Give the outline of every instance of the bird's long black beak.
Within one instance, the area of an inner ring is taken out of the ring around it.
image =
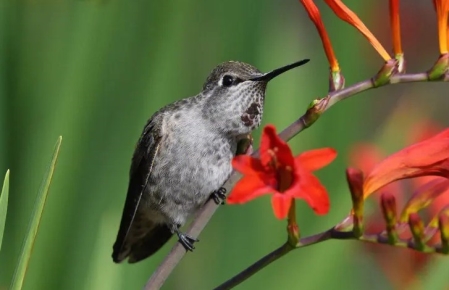
[[[299,61],[274,70],[257,77],[251,78],[248,80],[255,81],[262,81],[267,82],[279,75],[289,70],[302,65],[306,64],[309,60],[310,59],[305,59],[300,61]]]

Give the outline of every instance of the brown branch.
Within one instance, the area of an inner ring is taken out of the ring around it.
[[[326,97],[315,101],[313,106],[308,109],[306,113],[279,134],[282,139],[287,141],[313,124],[318,119],[321,114],[338,102],[365,91],[375,88],[373,81],[369,79],[350,86],[344,89],[332,92]],[[178,242],[150,278],[145,286],[144,290],[155,289],[159,289],[176,266],[186,253],[184,247]],[[197,238],[219,206],[211,199],[203,207],[197,215],[186,234]],[[429,81],[427,73],[419,73],[415,74],[399,74],[391,76],[389,84],[384,85],[417,82],[425,82]],[[224,186],[229,193],[241,176],[237,172],[233,172],[227,181]],[[438,81],[449,82],[449,74],[447,73],[445,77]],[[258,155],[257,151],[252,155]]]
[[[259,271],[273,262],[277,260],[285,255],[289,252],[294,249],[292,246],[287,243],[285,244],[265,256],[249,267],[232,278],[228,280],[219,286],[214,289],[217,290],[222,290],[231,289],[246,280]]]
[[[216,290],[221,290],[230,289],[238,285],[246,280],[259,271],[267,266],[271,263],[282,257],[292,250],[308,246],[331,239],[355,239],[353,232],[342,232],[336,231],[332,228],[324,232],[310,236],[306,237],[300,239],[297,244],[292,246],[288,242],[279,248],[270,253],[259,260],[240,273],[225,282],[219,286],[214,289]]]
[[[393,244],[391,242],[389,238],[384,233],[374,234],[364,234],[358,238],[354,231],[339,231],[334,228],[327,230],[327,231],[300,239],[296,245],[292,246],[287,243],[257,261],[246,269],[220,285],[214,289],[217,290],[221,290],[230,289],[240,284],[270,264],[291,251],[296,249],[305,247],[331,239],[344,240],[355,240],[363,242],[381,244],[413,249],[423,253],[445,253],[441,244],[432,247],[425,245],[421,245],[412,239],[400,239]]]

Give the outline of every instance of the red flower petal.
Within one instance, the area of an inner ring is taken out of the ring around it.
[[[232,164],[233,168],[243,174],[251,175],[252,174],[257,174],[265,172],[265,170],[260,160],[250,156],[246,155],[239,155],[235,157],[234,157],[232,161]]]
[[[428,175],[434,175],[447,177],[449,173],[449,138],[445,137],[449,130],[447,130],[434,137],[427,140],[408,147],[388,157],[374,168],[365,180],[364,187],[364,192],[365,198],[373,192],[387,184],[396,180],[421,176]]]
[[[293,166],[294,160],[291,150],[287,143],[278,137],[276,133],[276,128],[272,125],[265,126],[263,131],[260,149],[261,154],[260,158],[263,165],[266,165],[272,161],[272,155],[268,152],[273,150],[276,155],[277,162],[285,166]]]
[[[292,199],[291,197],[285,194],[277,193],[279,194],[274,194],[272,197],[272,205],[275,215],[278,219],[285,219],[287,216],[289,209],[291,205]]]
[[[313,180],[315,184],[304,189],[307,193],[307,197],[305,200],[314,211],[317,215],[323,215],[328,213],[330,206],[330,202],[329,197],[325,188],[320,182],[316,176],[310,175],[309,182]]]
[[[249,201],[264,194],[266,194],[275,191],[271,187],[267,186],[265,182],[257,176],[253,175],[248,176],[244,176],[234,187],[226,201],[230,204],[244,203]]]
[[[367,143],[362,143],[354,146],[350,151],[350,164],[354,165],[356,168],[361,169],[364,174],[368,174],[383,158],[383,156],[379,148],[374,145]],[[382,191],[376,193],[380,197],[383,193],[388,192],[396,193],[396,197],[399,204],[403,197],[403,193],[402,188],[400,183],[393,183],[383,187]]]
[[[290,189],[284,192],[284,194],[295,198],[304,199],[308,204],[314,211],[315,213],[320,215],[325,214],[329,211],[330,203],[329,198],[327,192],[325,188],[316,177],[309,172],[304,170],[295,170],[295,179],[297,180]]]
[[[447,129],[443,131],[428,139],[428,140],[433,139],[431,140],[438,139],[442,139],[449,138],[449,129]]]
[[[328,148],[324,148],[320,149],[317,149],[304,152],[295,158],[295,162],[297,160],[305,170],[314,171],[320,169],[324,167],[334,160],[337,155],[336,149]]]

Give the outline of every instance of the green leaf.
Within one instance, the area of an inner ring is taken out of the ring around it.
[[[5,227],[7,210],[8,201],[9,189],[9,171],[8,169],[5,175],[3,186],[0,195],[0,251],[1,249],[3,236]]]
[[[60,136],[57,141],[54,150],[52,159],[48,167],[36,199],[32,216],[30,222],[28,230],[21,253],[17,267],[15,271],[10,289],[15,290],[20,290],[22,287],[29,262],[34,243],[36,237],[46,200],[53,175],[62,140],[62,136]]]

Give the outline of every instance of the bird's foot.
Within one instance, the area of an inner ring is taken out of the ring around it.
[[[187,251],[193,251],[195,248],[193,244],[196,242],[200,241],[199,240],[190,236],[186,234],[180,233],[182,232],[177,231],[178,239],[179,241]]]
[[[225,188],[224,187],[220,187],[219,189],[212,192],[211,197],[215,202],[217,204],[225,204],[224,200],[226,199],[226,192],[227,192]]]

